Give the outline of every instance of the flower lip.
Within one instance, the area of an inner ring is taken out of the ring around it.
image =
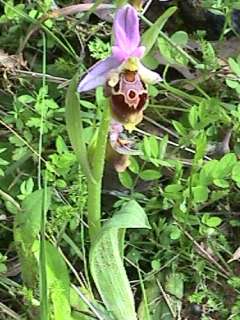
[[[125,82],[132,82],[136,81],[136,76],[135,78],[136,72],[132,72],[128,70],[125,70],[124,73]]]
[[[129,92],[127,94],[128,98],[131,99],[135,99],[135,98],[137,94],[138,93],[134,90],[133,89],[129,90]]]
[[[124,71],[120,75],[119,79],[119,83],[114,88],[110,88],[111,105],[112,115],[114,119],[121,123],[125,125],[131,124],[131,130],[142,120],[143,116],[143,111],[148,99],[148,96],[146,88],[139,75],[137,72]],[[126,79],[126,75],[127,73],[127,78],[131,75],[130,80]]]

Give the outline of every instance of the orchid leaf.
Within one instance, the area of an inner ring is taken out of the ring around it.
[[[115,214],[101,230],[92,246],[90,253],[90,265],[92,276],[101,297],[106,307],[116,320],[128,319],[129,320],[137,320],[134,303],[134,299],[124,266],[122,256],[123,250],[124,230],[127,228],[150,228],[147,218],[143,209],[136,201],[131,200],[122,207],[120,211]]]
[[[77,92],[77,88],[78,76],[74,76],[70,83],[66,96],[66,100],[65,102],[66,108],[65,113],[66,121],[66,125],[69,137],[77,158],[86,177],[94,181],[90,167],[88,159],[87,147],[83,139],[83,128],[81,115],[80,108],[80,102],[79,95]]]
[[[156,42],[158,38],[160,32],[170,17],[176,12],[177,8],[178,7],[173,6],[168,9],[156,20],[154,24],[151,25],[147,31],[145,31],[142,37],[142,45],[144,45],[146,47],[145,54],[146,57]]]
[[[53,305],[54,319],[59,320],[72,320],[71,314],[70,299],[70,281],[68,271],[64,260],[57,248],[53,246],[53,245],[46,241],[46,252],[47,270],[47,274],[49,291]]]

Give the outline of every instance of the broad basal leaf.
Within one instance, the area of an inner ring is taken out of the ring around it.
[[[129,320],[137,320],[134,303],[134,299],[123,263],[122,254],[124,231],[127,228],[150,228],[148,222],[147,218],[143,209],[136,201],[131,200],[116,214],[109,221],[103,228],[97,237],[90,251],[90,265],[92,276],[102,299],[106,307],[115,320],[121,320],[125,319]]]

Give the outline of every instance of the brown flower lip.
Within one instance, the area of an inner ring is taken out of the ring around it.
[[[106,85],[106,95],[111,98],[111,102],[112,116],[118,121],[123,124],[133,123],[134,124],[138,124],[142,120],[144,108],[148,99],[148,93],[146,87],[144,83],[141,79],[138,73],[134,71],[125,70],[119,74],[119,80],[114,87],[109,86],[109,80]]]

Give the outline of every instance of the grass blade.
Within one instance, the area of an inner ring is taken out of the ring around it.
[[[145,31],[142,37],[142,46],[143,44],[146,48],[145,52],[145,56],[149,53],[153,46],[156,42],[158,38],[160,32],[169,18],[176,12],[177,8],[178,7],[173,6],[166,10],[148,29],[149,30]]]
[[[41,228],[41,217],[43,208],[44,190],[42,189],[34,192],[24,199],[22,205],[22,210],[16,214],[14,232],[14,237],[17,244],[18,252],[21,263],[21,268],[23,280],[26,285],[30,288],[34,288],[36,284],[37,272],[37,267],[36,260],[34,256],[34,252],[33,247],[34,242],[37,238]],[[49,188],[46,192],[46,198],[45,210],[47,210],[50,204],[51,193]]]

